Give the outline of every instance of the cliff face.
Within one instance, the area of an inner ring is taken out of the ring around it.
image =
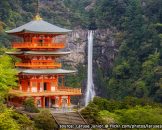
[[[98,29],[94,31],[94,35],[93,52],[93,76],[95,87],[98,96],[99,95],[103,95],[101,96],[108,94],[104,91],[106,90],[106,86],[102,83],[107,79],[101,79],[103,78],[111,72],[111,69],[113,65],[113,63],[117,54],[119,45],[117,39],[116,41],[116,36],[118,33],[118,31],[117,30],[112,28],[113,29]],[[77,29],[76,29],[71,33],[68,35],[67,47],[68,48],[66,49],[71,51],[71,54],[63,58],[64,61],[71,66],[73,66],[73,68],[76,68],[78,64],[81,64],[87,68],[87,64],[88,44],[87,36],[88,34],[88,30],[84,30],[84,29],[79,28]],[[85,79],[83,82],[83,90],[85,90],[86,84],[86,76]],[[83,73],[83,72],[79,72],[79,73]],[[84,73],[88,73],[86,72],[84,72]]]
[[[98,29],[94,31],[94,53],[93,60],[97,65],[98,67],[103,68],[107,68],[108,66],[112,67],[116,54],[117,54],[118,44],[116,43],[115,36],[117,32],[114,28],[114,30],[110,29]],[[85,64],[87,63],[87,49],[88,39],[87,41],[88,30],[86,30],[79,28],[80,29],[75,29],[73,32],[68,35],[67,48],[68,51],[69,49],[72,53],[66,57],[63,58],[66,60],[71,60],[72,62],[70,63],[74,66],[75,66],[80,63]]]

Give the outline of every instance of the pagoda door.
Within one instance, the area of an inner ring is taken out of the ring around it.
[[[44,86],[44,91],[47,91],[47,83],[45,81]]]
[[[45,97],[45,107],[48,107],[49,102],[48,97]]]

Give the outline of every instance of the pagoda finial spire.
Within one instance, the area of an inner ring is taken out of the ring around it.
[[[36,21],[42,20],[42,19],[39,13],[39,0],[37,0],[37,6],[36,17],[35,15],[34,20],[38,20]]]

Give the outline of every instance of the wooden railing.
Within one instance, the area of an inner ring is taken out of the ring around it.
[[[65,88],[67,87],[63,88],[61,88],[57,87],[59,88],[55,91],[54,92],[50,91],[43,91],[39,92],[41,91],[33,92],[26,92],[19,90],[10,90],[9,94],[11,94],[19,96],[41,96],[46,95],[50,96],[57,95],[81,95],[81,89],[79,88]]]
[[[34,49],[41,48],[39,49],[50,48],[64,48],[65,46],[65,44],[63,43],[39,43],[25,42],[20,42],[22,43],[15,42],[14,44],[13,42],[13,46],[12,44],[13,48],[21,49],[25,48],[30,49]]]
[[[44,68],[61,68],[62,64],[60,63],[54,62],[56,63],[16,63],[15,66],[18,67],[22,67],[35,68],[41,68],[39,67]]]
[[[76,88],[64,87],[58,87],[58,91],[63,91],[72,92],[76,92],[81,93],[81,89],[80,88]]]

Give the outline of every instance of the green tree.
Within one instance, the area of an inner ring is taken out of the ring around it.
[[[154,26],[147,21],[143,16],[142,6],[140,0],[135,0],[133,1],[128,1],[128,6],[124,14],[125,20],[123,23],[123,26],[126,32],[125,39],[121,45],[119,49],[119,54],[117,58],[114,66],[112,75],[109,81],[108,88],[110,92],[110,97],[120,99],[130,95],[139,97],[148,96],[155,94],[155,87],[156,78],[154,73],[155,69],[158,65],[159,55],[158,51],[160,51],[160,45],[158,36]],[[150,62],[154,62],[155,63],[149,65]],[[154,67],[151,69],[150,71],[150,67]]]
[[[0,130],[30,130],[28,129],[32,130],[36,130],[36,128],[35,128],[33,123],[26,115],[20,114],[16,112],[11,108],[7,108],[5,105],[1,104],[0,105]]]
[[[42,110],[38,115],[34,117],[35,126],[39,129],[44,130],[52,130],[56,128],[57,127],[55,121],[52,116],[50,112],[48,111],[50,110]]]
[[[92,102],[90,102],[86,108],[81,111],[81,113],[86,120],[91,124],[97,124],[95,123],[100,124],[102,121],[99,115],[99,111],[100,111],[98,106]]]
[[[8,109],[7,109],[2,113],[0,113],[0,129],[3,130],[20,130],[20,127],[18,123],[17,125],[17,123],[12,117],[12,111]]]
[[[34,103],[34,99],[31,97],[30,97],[26,99],[23,104],[25,109],[25,111],[32,112],[30,113],[35,113],[39,112],[38,108],[36,107]]]
[[[8,90],[12,88],[17,86],[16,80],[17,80],[16,76],[14,76],[18,73],[17,72],[13,67],[12,58],[6,55],[0,55],[0,95],[3,96],[5,95]]]
[[[160,113],[162,112],[162,109],[160,108],[153,108],[149,106],[142,107],[138,106],[135,107],[130,109],[116,110],[115,113],[116,114],[120,117],[119,122],[122,124],[160,124],[162,121],[162,117]]]

